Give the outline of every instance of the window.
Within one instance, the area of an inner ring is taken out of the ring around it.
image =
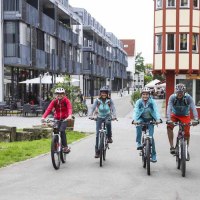
[[[192,50],[196,52],[198,51],[198,34],[193,34],[192,37]]]
[[[156,3],[156,9],[158,9],[162,8],[162,0],[157,0]]]
[[[156,52],[161,52],[162,50],[162,35],[156,35],[156,42],[155,46],[156,48]]]
[[[41,50],[44,50],[44,32],[40,31],[42,30],[37,29],[37,48]]]
[[[174,51],[175,49],[175,35],[172,33],[168,34],[167,35],[167,51]]]
[[[193,0],[193,6],[194,8],[198,8],[198,0]]]
[[[181,34],[180,35],[180,51],[187,51],[188,49],[188,34],[184,33],[183,33]]]
[[[196,101],[195,101],[197,106],[200,106],[200,80],[196,80]]]
[[[189,0],[181,0],[180,5],[180,7],[189,7]]]
[[[167,7],[175,7],[176,5],[175,4],[175,0],[168,0],[167,3]]]
[[[4,10],[7,11],[19,11],[19,0],[7,0],[3,2],[4,6]]]

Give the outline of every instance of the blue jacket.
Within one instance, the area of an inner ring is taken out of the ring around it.
[[[133,119],[134,121],[138,121],[143,113],[145,109],[143,109],[148,107],[150,110],[151,115],[154,120],[158,120],[160,119],[160,115],[157,108],[155,101],[150,97],[149,98],[147,102],[146,101],[146,106],[141,98],[136,101],[133,113]]]

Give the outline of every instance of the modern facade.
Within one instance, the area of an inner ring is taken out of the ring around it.
[[[165,74],[167,87],[166,88],[166,99],[168,100],[169,96],[174,92],[174,88],[177,83],[182,83],[186,84],[187,90],[193,97],[199,113],[200,113],[200,68],[200,42],[199,38],[200,34],[200,4],[199,0],[154,0],[154,52],[153,69],[155,73],[161,73]]]
[[[126,87],[133,87],[134,85],[133,78],[134,80],[135,68],[135,40],[133,39],[121,39],[121,40],[123,44],[123,49],[126,51],[127,55],[128,62],[127,73],[127,77],[126,81],[124,85]]]
[[[3,40],[4,52],[1,52],[4,61],[1,65],[2,75],[0,79],[2,83],[1,87],[4,92],[1,96],[0,101],[15,100],[27,101],[28,92],[38,95],[39,87],[37,84],[30,85],[20,84],[19,82],[45,74],[47,72],[55,76],[60,75],[69,75],[80,79],[79,85],[86,96],[92,96],[97,95],[100,86],[105,84],[114,85],[117,79],[122,80],[122,77],[126,79],[126,69],[127,65],[126,54],[123,50],[122,46],[117,38],[112,34],[106,32],[105,28],[96,21],[86,10],[73,8],[68,4],[68,0],[3,0],[2,15],[3,16],[2,23]],[[47,85],[43,84],[42,89],[44,95],[50,89],[52,85]]]

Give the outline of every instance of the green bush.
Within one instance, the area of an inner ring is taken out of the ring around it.
[[[141,97],[140,92],[141,91],[134,91],[134,92],[131,96],[131,104],[134,105],[137,100]]]

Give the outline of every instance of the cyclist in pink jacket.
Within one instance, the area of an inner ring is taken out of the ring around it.
[[[62,144],[64,148],[64,152],[67,153],[71,152],[70,151],[70,149],[67,144],[67,139],[65,131],[66,131],[67,125],[67,119],[72,119],[72,106],[70,101],[65,95],[65,90],[62,88],[56,88],[55,90],[55,94],[58,96],[56,98],[52,100],[42,117],[42,122],[52,111],[53,109],[54,113],[54,117],[56,120],[60,120],[58,126],[60,133],[61,131]]]

